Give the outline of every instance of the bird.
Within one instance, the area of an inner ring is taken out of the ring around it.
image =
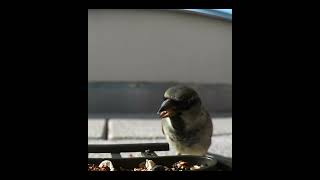
[[[163,133],[170,147],[173,147],[176,151],[176,155],[188,155],[205,156],[208,152],[210,146],[213,133],[213,124],[210,115],[207,110],[204,106],[202,102],[198,93],[193,89],[185,85],[177,85],[169,88],[164,92],[163,100],[157,113],[161,120],[162,133]]]

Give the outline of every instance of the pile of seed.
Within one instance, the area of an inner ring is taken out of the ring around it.
[[[184,161],[180,161],[173,164],[170,168],[166,166],[156,164],[151,160],[146,159],[146,161],[139,164],[138,163],[138,167],[133,169],[128,169],[120,167],[119,169],[115,169],[113,166],[111,161],[107,160],[101,162],[99,166],[92,164],[88,164],[88,171],[190,171],[199,169],[206,166],[202,165],[193,165],[189,163]]]

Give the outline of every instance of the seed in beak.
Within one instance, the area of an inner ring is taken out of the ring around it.
[[[173,113],[173,111],[169,110],[165,110],[167,111],[161,111],[160,114],[160,118],[165,118],[170,117]]]

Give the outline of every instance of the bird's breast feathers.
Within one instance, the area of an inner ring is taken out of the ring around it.
[[[212,136],[212,130],[213,128],[211,119],[209,115],[206,111],[202,111],[196,116],[195,116],[188,114],[182,114],[178,117],[173,117],[169,118],[169,117],[162,120],[162,131],[165,135],[177,140],[197,138],[195,137],[199,134],[206,136]]]

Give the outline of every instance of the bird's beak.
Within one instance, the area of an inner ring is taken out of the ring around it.
[[[158,114],[160,115],[160,118],[164,118],[172,116],[174,112],[173,110],[174,108],[172,101],[169,99],[165,99],[167,100],[163,101],[157,113]]]

